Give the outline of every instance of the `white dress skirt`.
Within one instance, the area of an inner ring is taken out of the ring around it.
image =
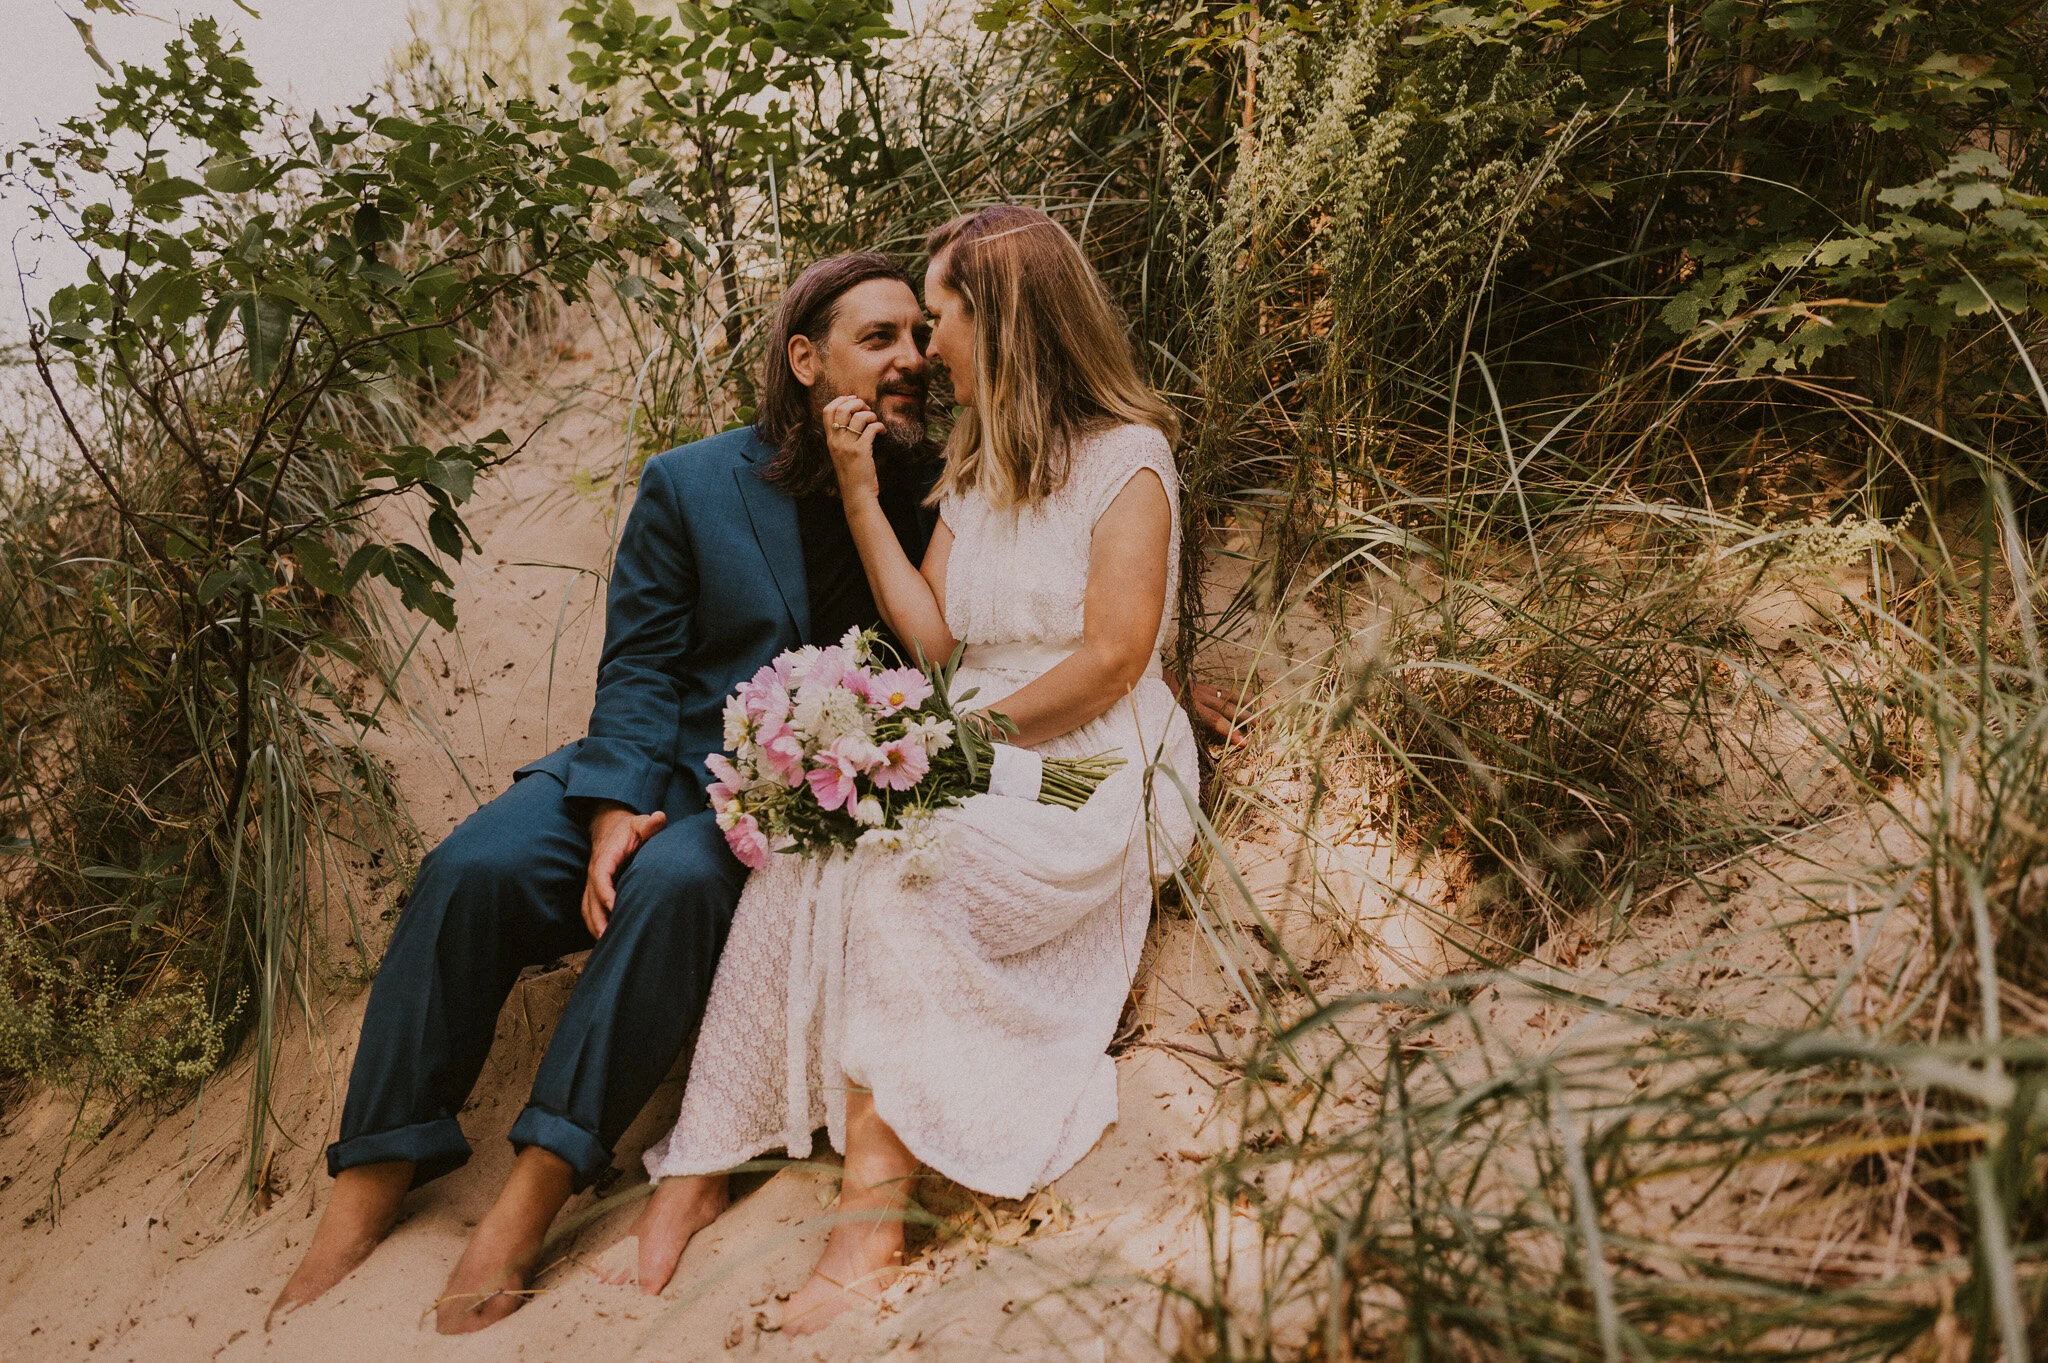
[[[936,816],[946,860],[938,877],[906,886],[898,854],[871,850],[819,859],[779,853],[746,884],[712,988],[676,1125],[644,1158],[652,1178],[719,1172],[772,1151],[807,1158],[819,1126],[842,1152],[847,1090],[871,1089],[878,1113],[927,1167],[987,1195],[1020,1198],[1070,1169],[1117,1116],[1115,1067],[1107,1052],[1139,960],[1156,883],[1182,861],[1193,842],[1196,754],[1190,724],[1161,678],[1156,653],[1137,689],[1099,719],[1036,747],[1047,758],[1120,752],[1126,761],[1078,812],[1009,796],[980,795]],[[1167,441],[1148,426],[1120,426],[1081,443],[1065,488],[1032,507],[997,512],[978,496],[946,499],[940,512],[953,533],[944,606],[949,629],[967,644],[954,693],[979,688],[969,706],[1001,708],[1001,701],[1079,647],[1089,551],[1097,519],[1135,473],[1153,469],[1177,510],[1177,484]],[[1178,530],[1169,552],[1169,603],[1178,560]]]

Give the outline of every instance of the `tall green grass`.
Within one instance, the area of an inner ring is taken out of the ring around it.
[[[1986,316],[1967,333],[1882,335],[1776,377],[1744,357],[1769,308],[1691,337],[1658,321],[1663,298],[1593,293],[1688,243],[1654,238],[1656,181],[1629,260],[1585,221],[1575,185],[1609,170],[1626,108],[1588,109],[1581,73],[1544,64],[1544,43],[1469,48],[1468,84],[1440,86],[1368,25],[1267,45],[1300,81],[1266,79],[1205,242],[1217,312],[1200,371],[1210,513],[1269,526],[1263,607],[1373,625],[1291,712],[1274,714],[1316,769],[1305,801],[1225,785],[1222,798],[1322,859],[1316,802],[1349,793],[1414,862],[1455,866],[1447,934],[1468,971],[1405,989],[1324,992],[1237,878],[1184,886],[1215,941],[1244,943],[1241,977],[1279,981],[1260,1001],[1259,1042],[1225,1075],[1244,1135],[1211,1172],[1211,1249],[1192,1357],[1860,1357],[2024,1354],[2042,1293],[2043,1201],[2031,1076],[2041,1057],[2032,942],[2040,700],[2034,599],[2043,403],[2031,374],[2045,334],[2038,315]],[[1414,190],[1368,214],[1345,203],[1376,177],[1319,154],[1333,133],[1386,139],[1378,182],[1491,187],[1453,213]],[[1441,92],[1480,91],[1502,57],[1554,107],[1492,131]],[[1374,298],[1375,283],[1453,232],[1480,243],[1439,286]],[[1857,376],[1927,362],[1973,369],[1969,396],[1865,384]],[[1492,181],[1420,135],[1434,113],[1508,162]],[[1673,13],[1672,42],[1683,47],[1713,18]],[[2015,164],[2039,164],[2027,133],[1999,145]],[[1387,32],[1445,43],[1407,18]],[[1719,915],[1669,905],[1732,901]]]

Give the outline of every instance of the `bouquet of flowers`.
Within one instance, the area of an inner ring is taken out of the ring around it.
[[[948,695],[961,651],[938,667],[880,666],[876,633],[851,630],[838,645],[786,651],[736,690],[724,710],[724,738],[730,752],[706,759],[714,783],[707,788],[719,825],[737,858],[752,869],[765,865],[772,852],[808,853],[836,848],[870,847],[907,853],[905,876],[928,879],[942,868],[942,851],[926,822],[932,812],[988,790],[998,742],[1016,731],[1005,716],[985,713],[965,723],[955,709],[976,694]],[[1078,809],[1124,759],[1108,753],[1085,758],[1044,760],[1038,801]]]

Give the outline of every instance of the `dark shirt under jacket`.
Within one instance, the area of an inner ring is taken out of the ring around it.
[[[834,492],[794,497],[809,596],[811,641],[823,645],[836,643],[851,627],[874,628],[880,624],[880,615],[840,500]],[[884,483],[879,497],[884,513],[901,542],[914,545],[920,541],[921,490],[925,480],[901,476]],[[896,649],[894,637],[884,630],[883,642]]]

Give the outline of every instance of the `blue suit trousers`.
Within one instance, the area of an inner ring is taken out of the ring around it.
[[[616,904],[602,939],[592,939],[579,912],[590,850],[584,802],[567,799],[561,779],[536,770],[470,816],[425,858],[372,988],[336,1143],[328,1151],[329,1171],[399,1159],[415,1162],[414,1186],[460,1167],[472,1153],[457,1120],[490,1050],[499,1013],[522,968],[588,949],[591,953],[540,1065],[528,1104],[509,1133],[515,1147],[540,1146],[568,1162],[581,1189],[608,1168],[614,1145],[670,1070],[702,1012],[745,876],[707,811],[674,820],[639,850],[616,880]]]

